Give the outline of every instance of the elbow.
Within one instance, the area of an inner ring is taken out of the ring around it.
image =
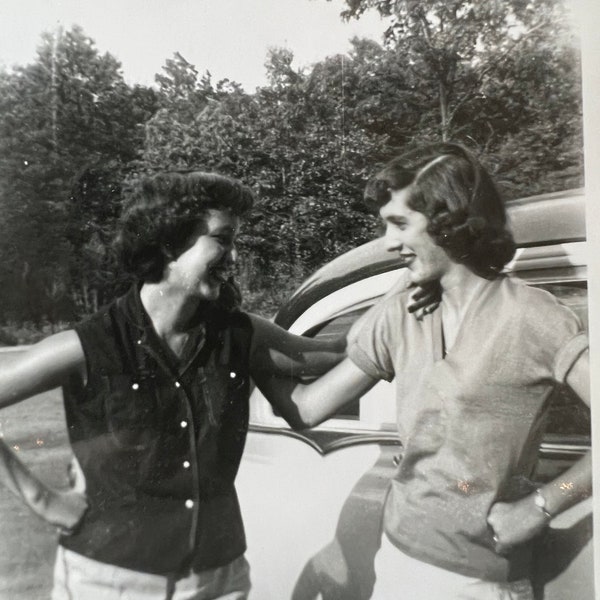
[[[308,428],[308,425],[306,424],[301,420],[292,419],[288,419],[287,421],[293,431],[301,431]]]
[[[312,428],[319,424],[324,419],[319,419],[317,415],[306,406],[303,407],[301,403],[297,405],[290,416],[286,419],[291,428],[296,431],[299,431]]]
[[[297,413],[293,417],[286,419],[291,428],[295,431],[300,431],[311,428],[318,424],[315,420]]]

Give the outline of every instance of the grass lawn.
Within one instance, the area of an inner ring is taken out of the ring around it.
[[[51,588],[53,564],[58,536],[56,530],[37,517],[5,488],[0,486],[0,600],[48,600]],[[0,410],[0,434],[11,447],[18,447],[18,455],[41,478],[49,484],[58,487],[67,486],[67,466],[71,456],[66,429],[61,390],[55,390]]]

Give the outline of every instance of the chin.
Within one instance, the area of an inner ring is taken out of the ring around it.
[[[413,271],[410,271],[409,278],[412,284],[416,285],[420,285],[424,280],[424,278],[421,273]]]
[[[199,297],[203,300],[213,302],[219,299],[221,286],[204,287],[199,290]]]
[[[420,273],[413,273],[411,272],[410,276],[410,280],[413,285],[420,286],[425,285],[435,280],[435,277]]]

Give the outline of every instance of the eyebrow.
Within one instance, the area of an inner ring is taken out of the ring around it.
[[[399,223],[407,223],[407,218],[403,216],[393,215],[391,215],[387,217],[381,217],[382,221],[386,222]]]
[[[236,232],[236,228],[235,228],[230,225],[226,225],[218,227],[210,232],[211,234],[220,233],[218,234],[225,233],[234,233]]]

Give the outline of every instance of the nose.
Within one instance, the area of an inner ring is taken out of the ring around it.
[[[238,252],[236,246],[232,244],[230,248],[227,253],[226,260],[229,265],[235,264],[237,262],[238,256]]]
[[[384,237],[384,245],[386,250],[391,252],[394,251],[398,251],[402,250],[403,245],[400,232],[399,233],[398,229],[393,227],[388,224],[386,227]]]

